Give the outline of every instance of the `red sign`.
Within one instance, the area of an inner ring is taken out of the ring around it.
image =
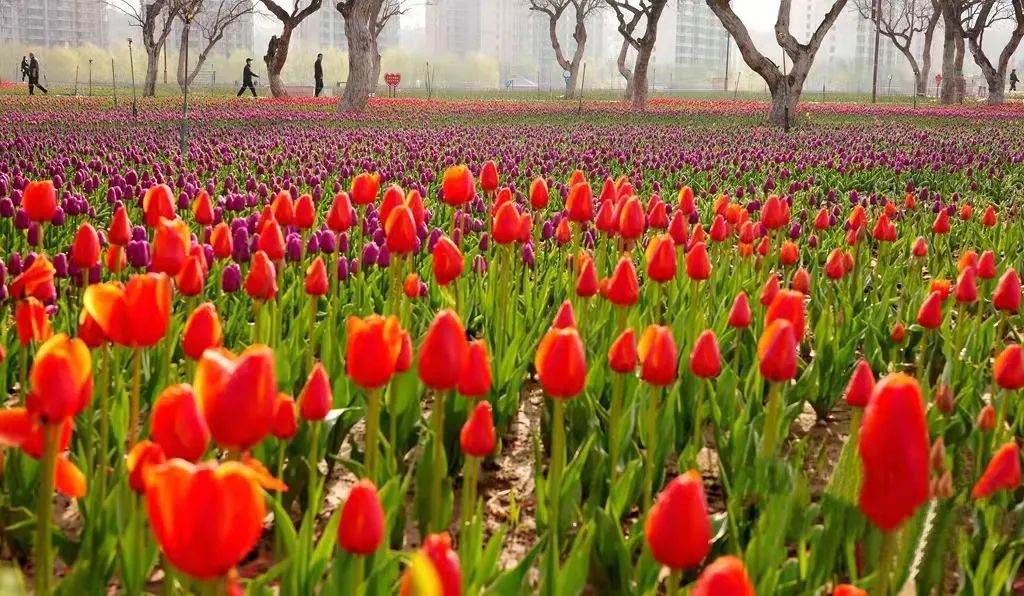
[[[399,85],[401,78],[400,74],[396,73],[387,73],[384,75],[384,79],[387,85],[392,87],[396,87]]]
[[[936,85],[941,84],[941,83],[943,79],[943,75],[940,73],[938,74],[936,74],[935,79]]]

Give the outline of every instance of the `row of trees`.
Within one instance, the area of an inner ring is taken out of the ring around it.
[[[747,66],[764,80],[772,96],[771,122],[783,125],[789,113],[794,115],[807,77],[823,39],[849,4],[877,26],[880,35],[888,39],[907,60],[915,77],[918,93],[925,92],[930,78],[932,42],[941,20],[943,26],[942,101],[948,103],[962,101],[965,91],[963,64],[968,50],[988,81],[988,103],[1002,103],[1010,59],[1024,36],[1024,0],[835,0],[807,42],[798,41],[790,30],[791,0],[781,0],[774,29],[776,40],[789,60],[789,67],[780,67],[756,47],[745,25],[734,12],[731,0],[704,0],[730,34]],[[262,7],[281,23],[281,33],[271,38],[265,58],[271,92],[276,98],[288,95],[281,76],[294,30],[308,17],[325,7],[323,0],[293,0],[289,6],[276,0],[151,0],[139,6],[134,0],[105,0],[129,15],[141,29],[147,64],[143,95],[152,96],[155,90],[159,57],[176,21],[181,22],[177,82],[184,90],[200,71],[210,51],[234,22]],[[626,97],[636,110],[644,109],[648,93],[648,73],[661,19],[669,0],[524,0],[530,10],[546,15],[551,46],[558,64],[567,72],[565,97],[574,98],[587,43],[589,17],[601,10],[613,11],[622,40],[616,66],[626,82]],[[344,20],[348,48],[349,76],[339,110],[362,110],[381,76],[378,37],[388,22],[405,11],[403,0],[338,0],[334,6]],[[997,56],[987,54],[983,39],[992,26],[999,22],[1013,23],[1011,35]],[[573,49],[564,48],[558,32],[563,21],[572,26]],[[186,50],[193,34],[202,36],[201,51],[190,64]],[[912,48],[919,37],[923,37],[919,57]]]

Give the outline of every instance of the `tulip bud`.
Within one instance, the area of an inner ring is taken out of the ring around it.
[[[990,405],[985,405],[978,414],[976,421],[976,425],[979,430],[983,432],[990,432],[994,430],[996,423],[996,414],[994,408]]]
[[[330,382],[322,363],[316,362],[299,396],[300,415],[307,421],[320,421],[326,418],[330,410],[333,400]]]
[[[651,507],[644,525],[644,535],[653,558],[659,563],[674,570],[698,567],[710,550],[711,531],[703,485],[700,475],[692,470],[677,477],[669,483]]]
[[[496,443],[496,435],[493,422],[490,403],[482,399],[473,409],[461,431],[460,438],[461,449],[466,455],[476,457],[485,457],[493,451]]]
[[[936,407],[941,413],[947,416],[953,413],[955,407],[952,388],[949,384],[941,383],[934,389],[934,396],[933,400]]]
[[[1015,442],[1011,441],[1000,448],[996,451],[984,472],[972,490],[972,499],[986,498],[1001,489],[1014,490],[1021,484],[1021,469],[1019,448]]]
[[[384,527],[385,517],[376,488],[370,480],[362,479],[353,486],[342,509],[338,531],[338,545],[350,554],[365,556],[374,553],[382,544],[384,537]]]
[[[946,450],[944,444],[943,438],[939,436],[933,444],[930,453],[930,461],[933,472],[937,474],[940,474],[946,470]]]
[[[278,397],[275,411],[273,424],[271,428],[271,432],[278,440],[289,440],[297,433],[297,422],[294,399],[289,394],[281,393]]]

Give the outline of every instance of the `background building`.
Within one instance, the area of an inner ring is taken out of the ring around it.
[[[253,54],[256,49],[254,45],[254,26],[255,16],[253,12],[243,15],[232,23],[225,29],[223,37],[214,45],[209,57],[229,57],[238,52]],[[207,43],[203,29],[197,25],[193,25],[189,38],[189,52],[194,56],[203,50]],[[180,46],[180,40],[182,25],[181,20],[175,20],[167,40],[171,50],[176,51]],[[203,22],[213,17],[202,10],[196,17],[196,22]],[[136,33],[141,37],[141,30],[135,28]],[[263,47],[264,52],[257,52],[261,55],[266,51]]]
[[[446,54],[465,55],[479,52],[481,45],[481,19],[482,13],[481,0],[433,0],[426,7],[426,33],[430,51],[434,54]],[[528,11],[523,3],[518,3],[521,11]]]
[[[95,0],[12,0],[7,13],[0,15],[0,37],[20,45],[52,48],[57,47],[77,47],[89,44],[105,47],[108,43],[107,10]]]
[[[731,45],[729,36],[718,18],[703,0],[678,0],[678,9],[676,22],[674,63],[684,77],[688,70],[693,73],[710,76],[716,87],[721,87],[724,82],[728,54]]]

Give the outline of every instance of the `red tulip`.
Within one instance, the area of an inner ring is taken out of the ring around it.
[[[21,407],[0,409],[0,445],[18,448],[27,455],[37,460],[42,458],[44,450],[44,435],[48,425],[43,422],[38,414]],[[54,422],[59,428],[55,476],[55,490],[68,498],[80,498],[85,496],[87,489],[85,476],[67,456],[73,429],[73,420],[69,417]]]
[[[399,320],[392,315],[386,319],[378,315],[371,315],[363,319],[351,315],[347,322],[346,371],[353,381],[365,389],[376,389],[388,383],[395,372],[403,343]]]
[[[759,301],[764,307],[770,305],[777,295],[780,288],[778,277],[775,273],[771,273],[762,287],[759,297]]]
[[[331,385],[323,365],[317,362],[314,366],[299,396],[300,415],[307,421],[321,421],[325,419],[330,411],[333,401]]]
[[[685,186],[679,190],[678,197],[679,211],[685,216],[689,216],[696,211],[695,197],[692,189],[688,186]]]
[[[518,209],[514,203],[510,202],[504,202],[497,210],[493,218],[492,225],[492,235],[495,242],[502,245],[512,244],[520,240],[521,235],[520,224],[521,217]]]
[[[409,273],[406,277],[403,283],[403,292],[407,298],[411,300],[420,297],[421,282],[417,273]]]
[[[741,291],[734,300],[730,313],[728,321],[729,326],[735,328],[746,328],[752,323],[752,315],[747,294]]]
[[[338,527],[338,545],[350,554],[365,556],[372,554],[380,548],[385,536],[385,515],[375,486],[369,479],[362,479],[353,486],[343,506]]]
[[[942,303],[943,297],[939,291],[932,291],[920,308],[917,317],[917,323],[925,328],[932,329],[938,328],[942,325],[943,317]]]
[[[82,269],[89,269],[99,262],[101,249],[98,235],[95,229],[88,223],[82,223],[77,232],[72,243],[71,256],[71,260],[74,265]]]
[[[675,381],[677,374],[677,351],[675,342],[670,328],[665,326],[651,325],[643,333],[640,337],[637,350],[641,365],[641,378],[649,384],[657,386],[669,386]]]
[[[992,301],[993,307],[997,310],[1013,314],[1015,314],[1020,310],[1022,294],[1021,287],[1021,282],[1015,270],[1011,267],[1001,276],[993,293]]]
[[[27,184],[22,195],[21,207],[31,221],[40,223],[51,222],[57,210],[57,191],[52,181],[32,181]]]
[[[183,351],[190,360],[198,360],[207,349],[221,347],[223,338],[222,328],[215,305],[209,301],[200,305],[191,313],[186,321],[182,336],[182,343]]]
[[[983,212],[981,222],[987,227],[992,227],[996,225],[997,221],[997,216],[994,208],[992,205],[988,205]]]
[[[485,193],[491,194],[497,189],[499,184],[497,168],[493,160],[489,160],[481,167],[480,180],[480,184]]]
[[[875,381],[873,373],[867,361],[861,358],[858,362],[845,390],[844,397],[847,404],[852,407],[865,408],[868,404],[875,386]]]
[[[457,392],[469,398],[476,398],[485,396],[491,388],[492,380],[489,355],[486,343],[482,338],[469,343],[465,362],[457,384]]]
[[[395,362],[394,373],[401,373],[405,372],[411,368],[413,356],[411,337],[407,330],[400,331],[400,341],[401,345],[398,358]]]
[[[694,568],[700,565],[711,549],[711,526],[701,477],[696,471],[690,470],[670,481],[650,509],[644,525],[644,535],[653,558],[660,564],[675,570]]]
[[[141,495],[146,493],[146,477],[151,470],[163,464],[167,461],[166,455],[159,444],[148,440],[143,440],[136,443],[127,456],[126,467],[129,474],[129,486],[133,492]]]
[[[225,350],[206,350],[200,359],[196,368],[194,392],[215,443],[222,448],[245,451],[261,441],[271,430],[276,412],[278,394],[276,386],[274,355],[269,347],[262,345],[252,345],[236,357]]]
[[[441,236],[434,248],[432,255],[432,268],[436,282],[441,286],[446,286],[457,278],[463,273],[464,267],[463,255],[456,245],[446,236]]]
[[[832,592],[832,596],[868,596],[868,592],[855,586],[848,584],[838,584]]]
[[[274,264],[264,251],[258,250],[253,256],[248,273],[245,280],[245,289],[247,293],[253,300],[266,301],[272,300],[276,296],[277,290],[276,273]]]
[[[193,204],[192,209],[193,218],[195,222],[203,226],[207,226],[212,225],[215,219],[215,214],[211,199],[207,192],[203,189],[196,198]]]
[[[668,234],[660,234],[651,239],[646,251],[645,256],[648,265],[647,270],[648,277],[655,282],[664,283],[674,279],[677,271],[677,260],[675,243]]]
[[[297,200],[294,205],[294,217],[293,222],[296,227],[303,230],[307,230],[313,227],[316,222],[316,208],[311,195],[307,194],[303,194]]]
[[[797,343],[793,325],[786,319],[782,318],[770,323],[764,330],[758,343],[759,367],[761,375],[770,381],[780,382],[792,380],[796,375],[798,363]]]
[[[687,222],[682,212],[677,210],[673,215],[669,223],[668,229],[668,233],[677,246],[686,246],[688,239],[689,231],[687,226]]]
[[[178,220],[161,219],[155,226],[155,231],[152,246],[152,256],[150,266],[151,271],[174,276],[178,274],[182,268],[189,253],[191,242],[188,228],[184,221]]]
[[[975,485],[971,493],[972,499],[987,498],[999,490],[1003,489],[1011,491],[1017,488],[1021,483],[1021,469],[1019,448],[1015,442],[1011,441],[1000,448],[996,451],[984,472]]]
[[[272,262],[280,262],[285,259],[286,251],[286,245],[283,231],[279,223],[271,217],[266,223],[259,226],[260,233],[258,243],[259,250],[265,252]]]
[[[846,272],[844,255],[840,249],[835,249],[828,255],[824,269],[827,277],[834,280],[838,280],[843,278]]]
[[[150,431],[152,439],[160,445],[164,454],[170,459],[179,458],[194,462],[198,461],[206,451],[210,440],[210,431],[195,396],[192,386],[184,384],[170,386],[164,389],[155,400],[150,417]]]
[[[786,319],[792,324],[795,337],[797,343],[803,340],[806,328],[805,317],[804,295],[793,290],[780,290],[773,299],[769,305],[765,315],[765,324],[769,325],[777,319]]]
[[[225,259],[231,257],[233,252],[233,241],[230,229],[227,224],[222,222],[213,228],[210,239],[214,254],[217,259]]]
[[[885,531],[895,530],[928,499],[930,443],[920,388],[916,380],[902,373],[890,373],[878,383],[866,408],[858,446],[862,463],[863,475],[859,504],[862,511],[876,526]]]
[[[579,272],[575,289],[577,296],[585,298],[590,298],[598,293],[599,286],[596,268],[593,259],[590,255],[584,253],[580,259]]]
[[[918,236],[915,241],[912,247],[912,255],[918,258],[923,258],[927,256],[928,252],[928,248],[927,243],[923,237]]]
[[[905,327],[903,323],[897,322],[893,327],[891,331],[891,338],[896,344],[902,343],[905,337]]]
[[[461,164],[450,167],[444,172],[442,180],[442,188],[445,203],[454,206],[458,206],[466,203],[472,199],[475,194],[475,182],[472,174],[467,166]]]
[[[326,222],[329,228],[337,234],[347,231],[352,226],[352,205],[348,194],[344,192],[339,192],[335,197],[327,217]]]
[[[461,573],[458,554],[452,549],[450,536],[446,533],[427,535],[420,551],[432,565],[437,584],[441,591],[430,593],[440,596],[462,596],[462,586]],[[402,579],[399,592],[400,596],[412,596],[419,593],[413,590],[413,577],[408,570]]]
[[[986,280],[995,278],[997,274],[995,255],[992,250],[985,250],[979,259],[977,267],[977,276]]]
[[[26,348],[32,342],[42,342],[48,340],[53,334],[45,309],[44,305],[32,296],[18,302],[15,308],[15,325],[20,345]]]
[[[307,269],[304,284],[305,292],[311,296],[325,296],[328,292],[329,288],[328,275],[325,263],[319,255],[313,261]]]
[[[83,300],[85,309],[99,325],[108,339],[119,345],[136,348],[151,347],[163,339],[169,325],[171,305],[171,292],[169,279],[163,274],[134,275],[123,288],[119,283],[94,284],[88,287]]]
[[[536,353],[534,363],[539,382],[546,393],[554,398],[565,399],[573,398],[583,390],[587,371],[585,352],[580,336],[574,327],[560,329],[556,328],[549,329],[541,340]]]
[[[743,563],[740,559],[732,556],[722,556],[706,567],[699,577],[694,586],[691,596],[755,596],[755,589],[748,576]]]
[[[457,314],[448,308],[436,314],[428,330],[421,346],[418,367],[419,378],[426,386],[438,391],[446,391],[455,390],[468,357],[468,345],[464,328]]]
[[[271,428],[271,434],[276,438],[283,441],[289,440],[294,437],[298,430],[298,426],[295,403],[294,399],[289,395],[283,392],[278,394],[278,399],[275,410],[274,421]]]
[[[622,374],[631,373],[636,369],[638,358],[636,344],[635,334],[632,328],[627,328],[618,336],[609,349],[608,356],[609,366],[613,371]]]
[[[977,301],[978,297],[978,291],[976,283],[976,271],[974,267],[967,267],[959,276],[956,283],[955,296],[957,301],[961,303],[972,303]]]
[[[205,281],[205,272],[201,256],[195,255],[186,258],[185,262],[175,279],[179,292],[186,297],[193,297],[202,293]]]
[[[530,186],[530,197],[531,207],[536,210],[544,209],[548,206],[549,198],[548,188],[546,182],[543,178],[538,177],[533,180]]]
[[[392,210],[385,223],[386,242],[389,250],[395,255],[405,255],[411,253],[416,248],[417,236],[417,229],[413,213],[407,205],[399,205]]]
[[[993,373],[996,384],[1003,389],[1013,391],[1024,388],[1024,349],[1018,344],[1010,344],[996,357],[993,367]]]
[[[108,229],[107,240],[110,244],[124,247],[131,239],[131,226],[126,209],[123,205],[118,207],[115,211]]]
[[[634,196],[625,200],[619,210],[618,217],[618,230],[621,237],[626,240],[635,240],[643,234],[645,223],[645,218],[642,206],[638,198]]]
[[[147,227],[154,228],[158,226],[161,219],[173,220],[177,218],[174,205],[174,198],[170,187],[165,184],[160,184],[149,187],[144,195],[143,202],[144,222]]]
[[[828,212],[825,208],[821,208],[817,214],[814,221],[814,228],[818,230],[825,230],[829,228],[831,224],[830,216]]]
[[[944,209],[939,211],[939,212],[932,226],[932,231],[937,234],[947,234],[950,230],[950,225],[948,212]]]
[[[359,205],[366,205],[375,202],[379,193],[380,179],[380,175],[375,173],[364,172],[359,174],[353,179],[350,191],[352,201]]]
[[[766,200],[761,209],[761,221],[767,229],[772,230],[780,228],[788,225],[790,216],[788,203],[782,200],[776,195],[770,195]]]
[[[779,255],[779,260],[781,265],[785,266],[795,264],[799,259],[799,251],[798,247],[794,242],[786,241],[781,244]]]
[[[482,458],[488,456],[494,449],[496,442],[496,433],[493,422],[490,403],[482,399],[473,409],[461,430],[460,443],[463,453],[469,456]]]
[[[811,281],[809,272],[802,267],[797,270],[792,279],[791,286],[792,290],[796,291],[806,296],[810,294],[810,287]]]
[[[608,291],[605,297],[616,306],[631,306],[639,300],[639,286],[634,266],[629,255],[624,255],[619,261],[609,281]]]
[[[92,359],[88,348],[82,340],[57,333],[40,346],[35,354],[29,377],[31,392],[26,403],[29,413],[40,417],[46,423],[53,424],[65,418],[71,418],[83,411],[91,398],[93,385],[92,372]]]
[[[721,359],[717,340],[713,331],[705,330],[698,337],[691,352],[690,363],[690,370],[696,376],[704,378],[715,378],[721,373]]]
[[[270,206],[271,212],[275,220],[282,226],[289,226],[293,224],[294,216],[294,205],[290,194],[286,191],[282,191],[277,194]]]
[[[568,220],[576,222],[590,222],[593,218],[593,196],[591,188],[589,184],[585,182],[581,182],[571,186],[565,203],[568,211]]]
[[[576,328],[577,324],[576,323],[575,314],[571,303],[567,298],[561,305],[556,313],[552,323],[551,328],[556,329],[561,329]]]
[[[703,242],[697,241],[690,248],[685,257],[686,263],[686,270],[688,277],[692,280],[705,280],[709,278],[712,270],[712,266],[708,257],[706,246]]]

